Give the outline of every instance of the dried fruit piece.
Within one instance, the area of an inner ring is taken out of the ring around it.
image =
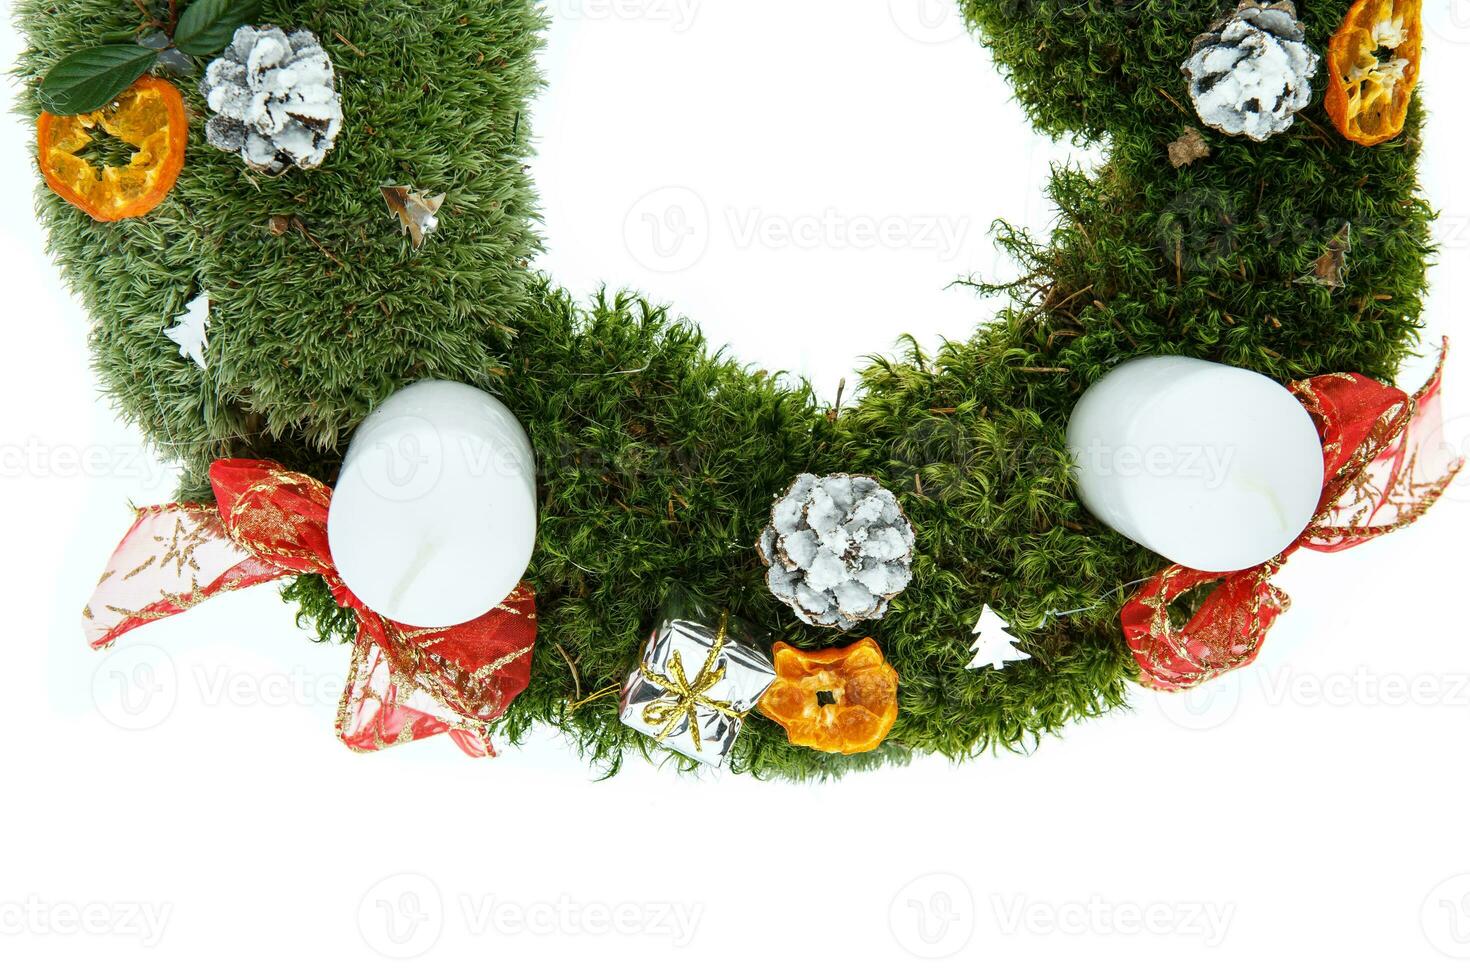
[[[183,166],[188,128],[184,104],[179,91],[168,81],[145,75],[111,102],[94,112],[65,116],[42,113],[37,122],[39,166],[50,189],[98,221],[112,221],[141,216],[156,207],[172,189]],[[126,165],[100,165],[86,158],[87,147],[92,144],[99,131],[134,148]]]
[[[1359,0],[1350,9],[1344,21],[1331,40],[1328,51],[1328,83],[1324,106],[1337,129],[1348,139],[1365,146],[1375,145],[1397,136],[1403,130],[1412,94],[1420,73],[1422,41],[1422,0]]]
[[[833,753],[854,754],[874,750],[885,740],[896,719],[898,674],[886,660],[877,642],[869,638],[847,647],[806,653],[779,641],[773,648],[777,678],[758,704],[761,712],[783,726],[791,743]]]

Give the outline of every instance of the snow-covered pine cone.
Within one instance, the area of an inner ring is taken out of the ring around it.
[[[915,535],[895,496],[871,477],[836,474],[823,477],[803,473],[774,505],[770,522],[757,544],[768,568],[767,582],[773,593],[791,606],[805,623],[851,630],[863,621],[885,616],[891,599],[909,585]]]
[[[275,26],[242,26],[236,31],[231,44],[207,68],[199,87],[214,115],[208,120],[206,131],[210,145],[239,154],[250,168],[277,175],[292,165],[308,170],[321,165],[342,125],[341,102],[334,85],[334,67],[314,33],[303,29],[288,34]]]
[[[1260,142],[1291,127],[1295,114],[1309,104],[1312,96],[1311,83],[1321,60],[1305,41],[1305,31],[1290,0],[1265,5],[1253,0],[1242,0],[1236,10],[1214,23],[1208,32],[1197,37],[1182,70],[1188,78],[1191,99],[1203,123],[1229,135],[1243,135]]]

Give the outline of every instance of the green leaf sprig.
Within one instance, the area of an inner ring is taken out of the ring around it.
[[[135,44],[113,43],[85,49],[65,56],[49,71],[39,86],[38,99],[44,110],[58,115],[72,115],[94,111],[109,103],[155,65],[164,50]],[[262,0],[195,0],[183,12],[173,33],[171,46],[186,55],[201,57],[215,53],[228,44],[237,28],[259,15]]]
[[[260,0],[194,0],[181,16],[173,37],[174,46],[184,53],[195,56],[205,56],[217,52],[230,42],[236,29],[257,16],[261,5]]]
[[[44,109],[57,115],[69,115],[92,111],[102,106],[131,85],[153,65],[157,57],[156,51],[134,44],[110,44],[76,52],[60,60],[46,76],[40,88],[39,99]]]

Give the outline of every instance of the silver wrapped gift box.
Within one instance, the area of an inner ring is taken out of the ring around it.
[[[758,645],[749,627],[723,613],[711,614],[696,606],[666,607],[646,644],[638,667],[630,674],[621,691],[620,718],[623,723],[654,738],[660,744],[693,759],[717,767],[723,763],[740,732],[745,715],[754,707],[776,678],[771,656]]]

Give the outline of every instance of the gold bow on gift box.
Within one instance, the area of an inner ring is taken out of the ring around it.
[[[711,698],[706,693],[725,677],[725,665],[715,666],[726,643],[729,616],[727,612],[722,614],[718,628],[703,665],[692,682],[686,676],[680,651],[673,651],[669,661],[667,674],[658,673],[640,662],[639,673],[642,678],[664,690],[674,700],[658,699],[643,707],[642,718],[649,725],[660,729],[654,740],[662,742],[671,734],[681,719],[686,719],[696,751],[702,751],[703,745],[699,727],[698,710],[703,707],[738,721],[744,719],[749,712],[735,709],[730,701]]]

